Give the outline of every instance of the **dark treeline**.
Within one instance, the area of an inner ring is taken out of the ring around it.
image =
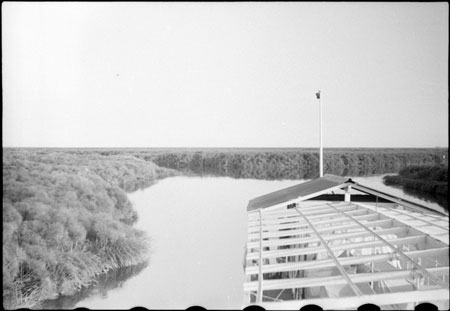
[[[280,150],[267,151],[238,150],[220,151],[212,150],[194,151],[187,150],[179,150],[159,152],[146,151],[132,152],[136,156],[155,163],[160,166],[191,172],[202,175],[215,175],[239,178],[274,179],[309,179],[318,177],[319,165],[318,153],[310,150]],[[448,149],[338,149],[324,150],[324,172],[342,176],[361,176],[397,172],[403,167],[409,165],[432,165],[442,163],[443,155],[448,156]],[[102,151],[106,154],[112,151]]]
[[[414,166],[408,166],[401,169],[398,175],[392,176],[385,176],[384,181],[387,185],[398,184],[408,189],[412,189],[421,192],[436,196],[446,197],[448,194],[448,165],[416,165]]]
[[[59,295],[70,295],[87,286],[99,275],[113,269],[135,265],[147,260],[149,247],[148,240],[144,233],[130,226],[138,219],[136,213],[127,197],[126,192],[149,186],[157,179],[176,174],[173,170],[161,168],[154,164],[129,155],[118,155],[104,156],[93,153],[75,155],[63,152],[49,152],[37,150],[11,149],[3,149],[3,307],[9,309],[38,307],[43,300],[55,298]]]

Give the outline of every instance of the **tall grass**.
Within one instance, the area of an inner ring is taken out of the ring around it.
[[[155,180],[175,174],[173,170],[160,168],[154,164],[130,155],[117,155],[105,156],[89,153],[76,155],[64,152],[19,149],[10,151],[3,149],[3,306],[8,309],[27,308],[38,308],[43,300],[52,299],[60,295],[71,295],[92,284],[98,276],[113,269],[135,265],[148,259],[149,241],[143,232],[132,227],[137,215],[125,193],[151,185]]]

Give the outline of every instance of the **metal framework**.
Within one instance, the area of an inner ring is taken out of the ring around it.
[[[448,216],[442,216],[351,202],[302,201],[290,209],[259,209],[248,212],[248,236],[245,272],[248,280],[244,285],[244,291],[248,294],[246,304],[257,304],[267,309],[298,309],[305,305],[316,304],[325,309],[356,308],[365,303],[373,303],[388,309],[414,309],[415,305],[421,302],[430,302],[443,309],[449,309],[449,269]]]

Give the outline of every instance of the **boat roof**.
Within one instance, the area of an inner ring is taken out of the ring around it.
[[[351,179],[328,174],[325,176],[306,182],[273,192],[257,197],[249,201],[247,208],[247,211],[249,211],[261,208],[265,208],[296,199],[315,194],[320,194],[320,192],[345,185],[347,182],[351,182]]]
[[[429,207],[422,204],[404,199],[384,191],[384,192],[361,184],[354,181],[350,178],[327,174],[322,177],[305,182],[251,199],[246,207],[248,212],[260,209],[283,207],[289,204],[308,200],[329,192],[342,189],[351,186],[351,188],[363,193],[383,198],[416,211],[422,212],[424,209],[430,212],[444,215],[444,214]]]

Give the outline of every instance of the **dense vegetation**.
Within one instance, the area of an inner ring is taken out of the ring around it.
[[[432,166],[428,165],[424,165],[420,166],[407,166],[400,170],[398,175],[392,176],[387,176],[384,178],[384,182],[389,185],[396,184],[402,185],[406,188],[412,189],[427,193],[434,195],[447,196],[448,192],[448,166],[442,165],[436,165]]]
[[[161,168],[154,164],[129,155],[118,155],[104,156],[93,153],[75,155],[64,152],[50,152],[35,150],[3,150],[3,306],[8,309],[37,307],[41,301],[55,297],[60,294],[69,295],[89,285],[99,275],[111,269],[135,265],[146,260],[149,248],[147,237],[140,231],[131,226],[138,218],[127,197],[125,192],[148,186],[157,179],[175,174],[173,170]]]
[[[228,176],[239,178],[275,179],[308,179],[318,177],[319,165],[319,159],[317,151],[306,149],[261,149],[199,150],[180,149],[182,150],[166,150],[158,152],[141,151],[133,152],[136,156],[153,162],[160,166],[181,170],[185,170],[200,174],[206,174]],[[398,172],[400,168],[409,165],[433,165],[441,163],[444,155],[448,156],[448,149],[324,149],[324,172],[326,173],[344,176],[363,176],[393,172]],[[102,152],[108,155],[108,150]]]

